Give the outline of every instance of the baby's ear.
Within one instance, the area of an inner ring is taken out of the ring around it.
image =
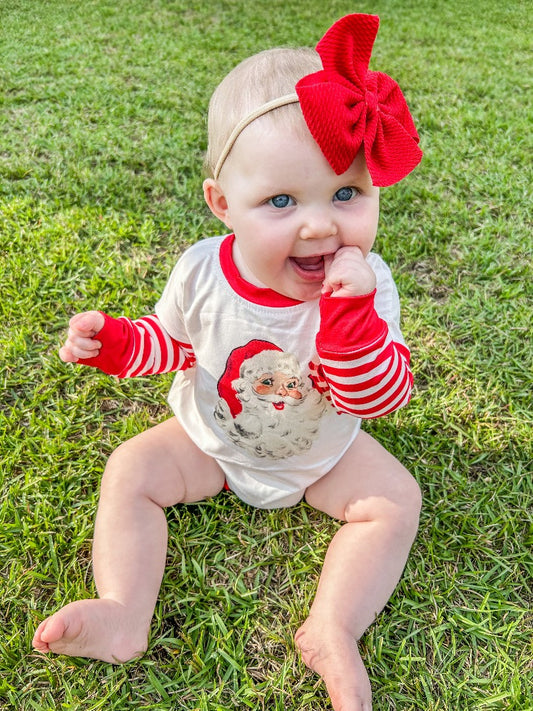
[[[228,204],[221,186],[219,182],[211,178],[209,178],[204,181],[203,186],[204,197],[206,202],[212,213],[226,225],[230,229],[232,229],[231,221],[229,215]]]

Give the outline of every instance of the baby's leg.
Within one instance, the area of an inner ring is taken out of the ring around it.
[[[304,662],[323,677],[335,711],[371,711],[370,685],[356,642],[383,608],[400,578],[417,529],[421,500],[419,486],[398,461],[366,433],[360,432],[353,444],[333,470],[306,490],[306,499],[312,506],[346,522],[334,536],[327,552],[316,595],[308,618],[296,634],[296,642],[301,651]]]
[[[122,444],[110,457],[102,480],[99,506],[96,520],[93,553],[94,575],[99,598],[70,603],[41,623],[34,635],[33,644],[38,651],[88,657],[115,663],[126,661],[146,651],[150,623],[164,570],[167,545],[167,528],[164,507],[183,502],[193,502],[217,494],[223,486],[224,476],[218,464],[195,446],[174,417]]]

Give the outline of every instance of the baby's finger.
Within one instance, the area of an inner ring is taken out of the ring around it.
[[[59,350],[59,356],[62,361],[66,363],[74,363],[78,361],[78,359],[67,346],[62,346]]]
[[[375,274],[367,263],[361,250],[357,246],[341,247],[335,254],[328,267],[323,285],[322,293],[336,296],[349,297],[369,293],[375,288]]]
[[[77,314],[70,319],[69,326],[69,335],[74,335],[87,338],[91,338],[97,334],[103,327],[105,322],[104,317],[100,312],[94,311],[90,311]]]
[[[333,290],[333,285],[330,280],[331,267],[334,261],[334,254],[328,254],[324,256],[324,262],[325,278],[323,282],[322,287],[321,294],[330,294]]]
[[[76,362],[80,359],[85,359],[97,356],[103,344],[96,339],[80,337],[69,330],[69,336],[67,340],[60,351],[60,357],[66,362]]]
[[[87,349],[92,350],[101,348],[101,342],[91,335],[87,335],[86,331],[80,331],[75,327],[70,326],[68,331],[66,345],[78,346],[83,349]]]
[[[89,359],[95,357],[99,354],[99,349],[101,345],[96,342],[90,342],[86,345],[75,344],[69,343],[65,344],[65,346],[76,360],[71,362],[75,362],[80,359]]]

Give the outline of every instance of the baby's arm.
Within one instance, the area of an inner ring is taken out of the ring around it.
[[[76,315],[70,320],[67,340],[59,352],[60,358],[66,362],[74,362],[99,368],[105,372],[123,378],[182,370],[194,365],[195,360],[191,345],[174,339],[163,327],[156,315],[148,316],[133,321],[125,317],[113,318],[98,311],[88,311]]]
[[[392,334],[400,328],[395,322],[393,330],[386,321],[378,315],[375,307],[376,281],[374,273],[357,248],[346,248],[338,252],[327,276],[325,293],[320,302],[321,324],[317,339],[317,349],[321,362],[323,375],[328,383],[333,401],[338,410],[367,419],[383,416],[403,406],[409,401],[412,387],[412,374],[409,367],[410,355],[406,345],[394,339]]]

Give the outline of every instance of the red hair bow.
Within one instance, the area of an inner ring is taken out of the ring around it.
[[[416,167],[422,158],[422,152],[418,145],[419,137],[401,89],[393,79],[384,73],[367,70],[379,25],[379,17],[374,15],[352,14],[339,19],[326,33],[316,48],[322,60],[323,70],[303,77],[296,86],[301,108],[309,130],[336,174],[340,175],[348,169],[363,144],[367,166],[374,185],[384,187],[398,182]]]

